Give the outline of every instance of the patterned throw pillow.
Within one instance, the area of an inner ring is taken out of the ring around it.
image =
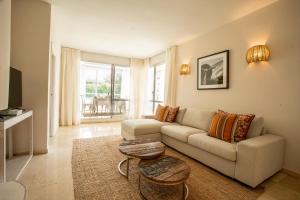
[[[162,106],[159,104],[156,109],[155,115],[154,118],[155,119],[159,121],[164,121],[164,119],[165,113],[168,107],[169,106]]]
[[[219,110],[213,117],[209,128],[208,135],[222,140],[227,142],[231,142],[232,134],[232,130],[234,126],[235,121],[237,117],[237,115],[235,114],[226,113],[226,112]]]
[[[253,114],[249,114],[247,115],[238,115],[236,127],[234,133],[234,142],[239,142],[246,139],[249,128],[251,124],[251,123],[255,117],[255,115]]]
[[[179,107],[168,107],[167,112],[166,110],[167,114],[167,115],[165,119],[166,122],[171,122],[171,123],[175,121],[176,119],[177,114],[179,110]]]

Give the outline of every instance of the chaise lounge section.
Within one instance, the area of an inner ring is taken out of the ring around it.
[[[256,117],[252,122],[247,135],[247,139],[237,143],[231,143],[211,137],[207,133],[211,119],[216,112],[188,108],[179,110],[175,123],[161,122],[147,116],[147,119],[132,119],[123,121],[121,127],[121,135],[126,140],[142,138],[148,138],[158,140],[186,155],[195,159],[206,165],[211,167],[226,175],[236,179],[252,187],[255,187],[277,172],[282,169],[284,153],[285,142],[283,137],[271,134],[262,134],[264,119],[261,117]]]

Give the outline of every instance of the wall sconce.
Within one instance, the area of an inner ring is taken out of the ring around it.
[[[247,59],[248,64],[254,62],[264,61],[268,61],[269,60],[270,52],[269,48],[265,45],[256,45],[258,46],[254,46],[248,49],[246,56],[246,61]]]
[[[190,68],[188,64],[182,64],[180,68],[180,75],[186,75],[190,73]]]

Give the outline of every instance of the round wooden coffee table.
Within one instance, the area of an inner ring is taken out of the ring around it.
[[[191,170],[189,166],[183,161],[177,158],[170,156],[164,156],[151,160],[141,160],[139,163],[139,167],[140,171],[139,176],[139,188],[141,196],[145,199],[148,199],[144,195],[141,189],[141,177],[146,180],[161,186],[179,185],[182,184],[182,198],[186,200],[189,194],[189,190],[185,182],[188,178]]]
[[[121,143],[118,148],[120,152],[127,156],[127,158],[121,161],[118,165],[118,169],[120,173],[124,176],[128,178],[129,174],[129,160],[133,158],[138,158],[142,160],[154,159],[155,158],[159,157],[164,154],[165,150],[165,145],[159,141],[155,141],[151,139],[137,139],[135,140],[128,140]],[[126,173],[121,170],[121,165],[126,162],[127,162],[127,171]]]

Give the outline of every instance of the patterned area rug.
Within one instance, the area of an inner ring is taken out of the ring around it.
[[[142,199],[139,193],[138,184],[138,171],[137,167],[138,159],[134,159],[130,161],[130,173],[129,180],[122,176],[118,171],[117,166],[120,160],[125,158],[118,150],[118,144],[122,142],[121,138],[117,136],[111,137],[104,137],[85,139],[76,139],[73,141],[72,164],[72,170],[75,199],[78,200],[138,200]],[[188,198],[190,200],[252,200],[257,199],[260,194],[263,193],[263,188],[252,189],[219,173],[184,155],[168,147],[165,154],[174,156],[186,161],[191,168],[191,174],[187,182],[190,194]],[[174,187],[175,186],[160,187],[141,180],[141,188],[147,199],[153,199],[157,200],[162,199],[182,199],[182,186]]]

